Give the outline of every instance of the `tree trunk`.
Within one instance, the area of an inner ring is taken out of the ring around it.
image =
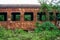
[[[45,8],[44,11],[46,13],[47,21],[49,21],[49,14],[47,10]]]
[[[57,13],[56,9],[53,9],[54,16],[55,26],[57,22],[56,17],[56,13]]]
[[[49,21],[49,13],[47,12],[46,11],[47,21]]]

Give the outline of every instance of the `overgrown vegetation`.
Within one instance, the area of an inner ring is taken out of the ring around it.
[[[50,21],[48,21],[41,24],[38,22],[35,24],[36,26],[35,30],[33,32],[26,32],[23,29],[15,29],[15,30],[6,29],[4,27],[0,27],[0,40],[60,40],[60,30],[53,24]],[[41,11],[44,12],[45,9],[45,12],[47,12],[46,14],[48,18],[50,17],[48,17],[49,16],[48,12],[49,10],[52,11],[52,10],[49,9],[53,8],[55,12],[56,10],[59,11],[60,9],[59,8],[60,8],[58,5],[56,6],[56,5],[52,5],[52,4],[49,5],[49,4],[46,4],[47,0],[42,0],[40,2],[41,3]],[[31,16],[29,15],[28,16],[25,16],[26,20],[29,20],[30,21],[31,20]],[[43,14],[42,19],[44,21],[46,20],[46,17]],[[19,20],[19,16],[16,17]],[[60,18],[60,16],[58,15],[58,18]],[[53,2],[53,0],[50,3],[52,3]],[[57,10],[58,8],[59,10]],[[3,19],[1,19],[2,21]],[[52,17],[54,16],[51,17],[53,19]],[[57,3],[56,4],[57,4]],[[59,7],[59,8],[58,7]],[[1,18],[1,17],[0,17]]]
[[[60,30],[58,30],[56,26],[50,22],[45,22],[42,24],[41,25],[38,21],[36,24],[36,28],[37,27],[33,32],[28,31],[30,32],[27,32],[22,29],[14,29],[16,30],[5,29],[4,27],[0,27],[0,40],[60,40]]]
[[[46,21],[46,15],[42,15],[42,19],[41,17],[42,21]]]
[[[39,0],[40,6],[40,11],[38,12],[45,12],[47,16],[47,20],[49,21],[50,20],[49,17],[49,12],[53,12],[57,13],[58,12],[59,14],[60,10],[59,12],[60,8],[60,0]],[[56,14],[54,14],[54,20],[56,18]],[[53,17],[50,16],[50,17],[53,21]]]
[[[47,22],[43,22],[41,25],[39,22],[36,22],[36,29],[35,30],[39,32],[39,31],[50,30],[48,31],[54,30],[58,30],[58,29],[54,24],[49,21],[45,21]]]
[[[0,21],[4,21],[4,15],[0,15]]]

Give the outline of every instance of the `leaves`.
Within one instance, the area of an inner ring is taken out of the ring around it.
[[[4,21],[4,15],[0,15],[0,21]]]
[[[25,15],[24,17],[26,21],[31,21],[31,15]]]
[[[46,30],[51,30],[49,31],[54,30],[58,30],[58,28],[53,24],[49,21],[45,21],[47,22],[43,22],[41,25],[38,21],[36,24],[36,28],[37,27],[35,30],[37,31],[35,32],[38,32]]]
[[[40,6],[40,11],[44,11],[46,9],[48,11],[52,11],[52,9],[54,9],[58,11],[59,11],[60,7],[59,2],[60,4],[60,1],[58,0],[50,0],[52,1],[46,0],[39,0]],[[56,1],[58,2],[53,2]]]
[[[60,30],[51,30],[53,31],[46,30],[42,31],[38,30],[41,31],[37,33],[35,32],[26,32],[22,30],[24,29],[14,29],[16,30],[5,29],[5,28],[1,26],[0,29],[0,40],[56,40],[54,39],[58,40],[59,39],[60,40],[59,37],[60,39]],[[42,25],[37,22],[36,24],[40,26],[41,26]],[[51,24],[47,22],[47,24],[45,25]],[[40,28],[41,28],[42,27],[40,27]],[[36,31],[37,31],[37,30],[36,29]]]
[[[41,17],[42,21],[46,21],[46,15],[42,15],[42,19]]]

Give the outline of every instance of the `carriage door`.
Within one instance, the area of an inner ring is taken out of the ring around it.
[[[60,29],[60,13],[56,13],[56,18],[57,24],[56,24]]]

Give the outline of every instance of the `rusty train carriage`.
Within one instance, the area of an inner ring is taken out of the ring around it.
[[[39,12],[40,6],[38,5],[0,5],[0,12],[5,12],[7,16],[4,16],[8,18],[7,19],[6,21],[0,21],[0,26],[3,26],[9,29],[20,28],[22,28],[26,30],[27,28],[27,30],[35,28],[35,24],[37,20],[37,13]],[[27,12],[32,12],[33,14],[33,20],[31,21],[24,21],[24,13]],[[11,16],[12,12],[19,12],[20,14],[20,21],[13,21],[11,20]],[[51,22],[55,24],[55,21],[51,21]],[[42,21],[40,21],[38,22],[42,23]]]

